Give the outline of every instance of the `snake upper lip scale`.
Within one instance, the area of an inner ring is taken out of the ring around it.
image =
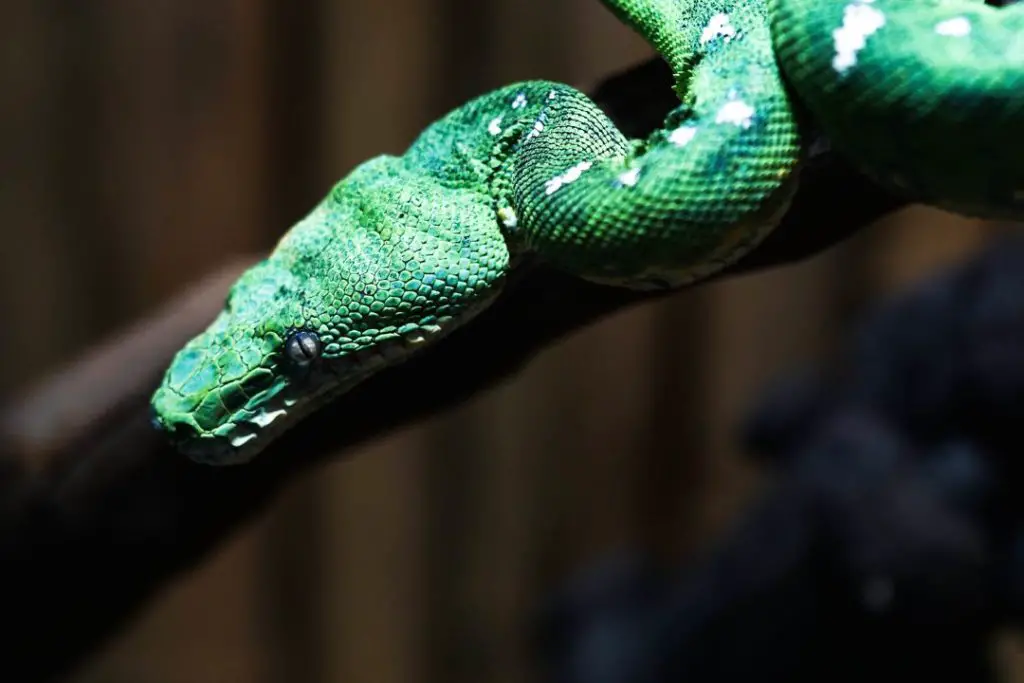
[[[1024,7],[995,8],[968,0],[601,0],[618,18],[644,36],[672,68],[679,104],[647,139],[629,140],[585,94],[565,84],[535,79],[500,87],[455,109],[423,130],[401,156],[378,156],[357,166],[282,238],[270,255],[238,278],[217,318],[177,353],[152,399],[153,422],[189,458],[216,466],[248,462],[276,436],[331,398],[440,339],[490,305],[522,258],[539,260],[581,278],[627,288],[678,288],[711,276],[751,251],[775,228],[794,194],[807,142],[794,113],[798,96],[835,149],[882,184],[913,199],[974,216],[1016,218],[1024,216],[1024,168],[1019,141],[1024,115]]]

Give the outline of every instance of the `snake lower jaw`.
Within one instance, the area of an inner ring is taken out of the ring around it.
[[[292,381],[288,388],[268,401],[249,417],[232,421],[229,435],[205,434],[183,438],[176,443],[178,451],[198,464],[218,466],[244,465],[250,462],[271,442],[325,403],[349,390],[383,367],[383,363],[370,364],[350,363],[348,373],[341,379],[324,362],[321,367],[313,369],[304,377]]]
[[[502,290],[498,285],[491,295],[455,316],[421,328],[422,333],[384,342],[376,346],[334,358],[324,358],[309,368],[303,376],[288,379],[288,386],[251,412],[247,417],[231,422],[230,434],[215,435],[211,433],[175,439],[178,451],[198,464],[221,466],[241,465],[249,463],[282,434],[327,403],[338,398],[385,369],[401,364],[456,330],[490,305]]]
[[[190,436],[178,440],[176,445],[179,452],[198,464],[218,466],[244,465],[252,461],[266,446],[318,408],[349,391],[373,375],[391,365],[399,363],[414,352],[411,348],[400,357],[391,351],[387,356],[366,351],[341,359],[321,361],[303,377],[292,379],[286,389],[269,400],[248,417],[233,421],[228,435],[207,434]]]

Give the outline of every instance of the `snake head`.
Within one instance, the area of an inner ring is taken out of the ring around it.
[[[299,403],[298,395],[309,390],[323,372],[318,363],[323,349],[317,335],[304,329],[302,286],[295,274],[268,261],[249,269],[231,288],[224,308],[206,330],[187,343],[175,356],[152,400],[155,426],[168,433],[175,444],[196,460],[225,463],[248,460],[248,444],[255,442],[262,431],[270,431]]]
[[[416,191],[416,178],[407,178],[378,162],[367,166],[339,186],[302,221],[289,231],[268,258],[244,273],[231,288],[225,306],[209,327],[178,351],[151,401],[154,426],[168,434],[175,446],[195,461],[221,465],[247,462],[271,440],[315,408],[387,366],[397,364],[470,317],[493,300],[508,266],[509,254],[489,208],[469,194]]]

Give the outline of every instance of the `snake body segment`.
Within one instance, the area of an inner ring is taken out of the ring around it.
[[[1020,219],[1024,214],[1024,40],[1024,3],[997,8],[976,0],[852,0],[840,3],[815,0],[769,0],[772,33],[776,56],[793,87],[835,146],[880,184],[901,195],[965,215],[987,218]]]
[[[652,44],[672,68],[679,105],[647,139],[627,139],[585,94],[567,85],[539,80],[508,85],[472,100],[431,124],[401,156],[379,156],[358,166],[282,238],[272,254],[238,279],[217,319],[177,354],[152,400],[154,424],[193,460],[218,465],[246,462],[302,416],[385,367],[399,363],[471,319],[498,295],[510,270],[527,255],[589,280],[630,288],[676,288],[711,275],[746,254],[774,228],[797,186],[803,144],[790,91],[803,97],[838,145],[850,150],[871,174],[942,203],[990,212],[1019,210],[1020,168],[1009,151],[981,179],[959,178],[973,171],[932,167],[967,148],[961,140],[930,156],[916,149],[947,119],[935,113],[938,106],[1016,102],[1006,121],[1020,115],[1020,97],[1004,89],[994,62],[981,47],[968,47],[998,82],[966,78],[943,80],[940,57],[890,44],[887,52],[868,46],[881,32],[870,10],[882,11],[887,21],[901,22],[896,0],[852,0],[846,4],[800,0],[603,0],[605,5]],[[916,99],[897,89],[882,98],[871,75],[880,76],[889,61],[903,70],[923,61],[935,74],[917,78],[932,90]],[[878,139],[890,125],[925,125],[919,136],[909,133],[898,153]],[[917,36],[920,26],[907,23],[902,36]],[[951,94],[935,93],[948,83],[957,85]]]

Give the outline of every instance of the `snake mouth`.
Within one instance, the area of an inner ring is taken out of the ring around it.
[[[456,315],[438,319],[436,323],[420,326],[412,333],[385,340],[373,346],[336,356],[321,358],[299,374],[280,374],[269,387],[256,396],[213,431],[200,432],[187,422],[169,426],[154,415],[154,426],[166,432],[178,450],[195,462],[212,465],[234,465],[248,463],[270,443],[309,414],[384,369],[401,363],[461,326],[493,301],[500,291],[497,287],[492,296]]]
[[[321,405],[352,388],[386,365],[399,362],[414,349],[403,349],[401,358],[395,349],[380,347],[333,359],[324,359],[299,374],[281,375],[271,387],[257,395],[246,405],[213,431],[201,432],[188,423],[179,423],[170,427],[154,417],[154,424],[167,433],[177,449],[193,461],[210,465],[235,465],[248,463],[268,444]]]
[[[360,361],[354,358],[325,359],[300,375],[280,376],[270,388],[254,397],[250,402],[213,431],[201,432],[187,422],[168,425],[154,415],[154,426],[166,432],[177,450],[197,463],[211,465],[235,465],[248,463],[269,443],[324,403],[354,387],[383,365],[383,356],[363,352]]]

